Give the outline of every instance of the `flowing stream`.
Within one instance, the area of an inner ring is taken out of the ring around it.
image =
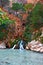
[[[21,50],[23,51],[15,49],[14,50],[10,49],[0,49],[0,65],[43,65],[43,53],[38,53],[31,51],[27,50],[29,51],[25,50]]]

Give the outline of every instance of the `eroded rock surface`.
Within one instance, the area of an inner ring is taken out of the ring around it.
[[[29,42],[27,46],[26,47],[27,50],[29,50],[29,49],[33,51],[39,52],[43,52],[43,44],[41,42],[33,40],[34,41]]]

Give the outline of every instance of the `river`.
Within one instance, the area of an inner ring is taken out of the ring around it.
[[[0,65],[43,65],[43,53],[37,53],[32,51],[22,50],[18,50],[6,49],[0,49]]]

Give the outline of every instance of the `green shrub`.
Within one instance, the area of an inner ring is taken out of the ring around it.
[[[26,20],[26,28],[24,33],[24,38],[26,38],[29,41],[32,39],[31,37],[32,37],[32,33],[35,32],[36,30],[38,30],[38,32],[37,32],[34,34],[33,39],[36,39],[40,37],[41,34],[41,32],[39,31],[40,29],[43,26],[43,16],[42,15],[43,15],[43,4],[39,3],[36,4],[36,6],[34,8],[28,15],[27,20]],[[42,12],[40,13],[40,12]],[[42,14],[41,13],[42,13]]]
[[[10,43],[11,49],[15,44],[19,43],[17,42],[21,40],[21,38],[17,37],[19,38],[14,39],[13,43],[10,39]]]
[[[3,40],[5,36],[5,39],[7,37],[6,33],[2,32],[0,32],[0,40]]]
[[[43,45],[43,37],[41,37],[40,40]]]
[[[12,9],[16,11],[21,10],[22,10],[23,12],[24,8],[23,4],[19,3],[13,3]]]

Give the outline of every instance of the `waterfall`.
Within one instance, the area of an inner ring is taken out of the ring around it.
[[[24,49],[23,45],[24,47],[24,43],[22,39],[21,41],[18,41],[18,44],[15,44],[12,49],[18,49],[23,50]]]
[[[20,48],[18,49],[23,50],[24,49],[23,47],[23,43],[22,39],[19,46]]]
[[[15,49],[16,45],[14,45],[12,49]]]

